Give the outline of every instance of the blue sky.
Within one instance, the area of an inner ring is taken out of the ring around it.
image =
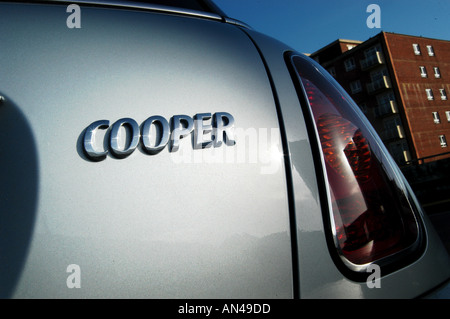
[[[450,40],[450,0],[307,0],[213,0],[228,16],[246,22],[254,29],[282,41],[302,53],[311,53],[339,38],[364,41],[382,31],[441,39]],[[371,29],[367,27],[366,21],[370,14],[365,11],[369,4],[376,4],[380,7],[381,27]]]

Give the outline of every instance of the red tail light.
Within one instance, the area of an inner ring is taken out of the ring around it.
[[[420,222],[415,212],[416,206],[411,200],[403,178],[378,137],[357,107],[339,85],[319,66],[309,59],[299,56],[292,56],[291,60],[308,103],[309,113],[313,120],[315,133],[322,153],[323,167],[326,177],[330,210],[330,221],[334,243],[341,258],[353,270],[362,271],[364,265],[376,262],[384,265],[401,256],[408,255],[420,245]]]

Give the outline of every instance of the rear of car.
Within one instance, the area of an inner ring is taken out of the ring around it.
[[[317,64],[292,49],[229,18],[208,1],[184,2],[184,7],[138,3],[129,4],[80,2],[70,8],[67,1],[38,3],[0,2],[0,94],[3,98],[0,105],[0,296],[4,298],[412,298],[422,296],[450,279],[449,257],[403,176],[368,123],[345,92]],[[381,267],[380,288],[367,283],[374,265]]]

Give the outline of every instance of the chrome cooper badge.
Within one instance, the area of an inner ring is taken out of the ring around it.
[[[176,152],[180,146],[180,140],[193,132],[193,149],[201,149],[211,147],[219,147],[224,143],[229,146],[235,145],[235,142],[232,130],[234,125],[234,119],[231,114],[224,112],[219,112],[212,115],[209,113],[202,113],[196,114],[193,118],[187,115],[175,115],[170,119],[170,123],[163,117],[158,115],[152,116],[145,120],[140,127],[134,119],[128,118],[119,119],[110,126],[109,120],[102,120],[96,121],[91,124],[85,129],[83,139],[83,151],[90,160],[95,161],[100,161],[106,158],[108,153],[117,158],[124,158],[133,153],[136,148],[140,145],[144,151],[150,155],[156,154],[160,152],[169,144],[169,152]],[[119,145],[119,132],[122,127],[126,127],[128,144],[124,146]],[[95,136],[99,130],[107,130],[104,138],[103,145],[97,142]],[[209,139],[205,136],[211,132]],[[206,123],[210,120],[210,124]]]

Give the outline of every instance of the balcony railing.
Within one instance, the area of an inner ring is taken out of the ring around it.
[[[376,66],[380,65],[385,63],[383,54],[381,52],[377,51],[372,55],[364,59],[360,60],[361,69],[364,71]]]
[[[406,150],[404,150],[403,153],[404,163],[410,162],[412,158],[411,157],[410,151]]]
[[[379,79],[374,81],[367,84],[367,90],[369,94],[372,94],[383,89],[386,89],[391,88],[391,82],[388,76],[383,76],[383,77]]]

